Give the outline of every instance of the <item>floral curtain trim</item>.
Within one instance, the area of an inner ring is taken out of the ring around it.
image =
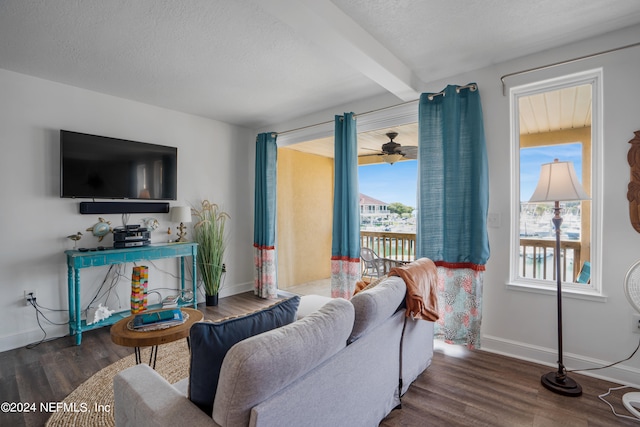
[[[255,268],[254,277],[254,294],[260,297],[268,299],[273,299],[277,298],[276,269],[276,250],[273,248],[261,248],[254,245],[254,264]]]
[[[444,267],[438,267],[438,287],[439,319],[434,326],[435,338],[451,344],[466,345],[469,349],[480,348],[480,338],[483,276],[483,272],[470,269],[452,269]]]
[[[355,290],[355,284],[360,278],[361,273],[360,266],[360,259],[352,259],[340,257],[332,257],[331,264],[331,298],[342,298],[349,299],[352,297]]]

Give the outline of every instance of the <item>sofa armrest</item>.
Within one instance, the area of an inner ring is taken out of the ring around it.
[[[124,370],[116,375],[113,382],[115,410],[115,420],[118,427],[132,426],[141,427],[188,425],[205,425],[218,426],[214,421],[196,406],[154,370],[145,364],[140,364]]]

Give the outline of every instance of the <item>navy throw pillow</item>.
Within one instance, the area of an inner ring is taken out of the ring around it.
[[[207,414],[211,416],[222,364],[224,358],[229,349],[238,342],[250,337],[291,323],[295,320],[300,297],[296,296],[277,303],[265,309],[242,316],[229,319],[218,322],[200,322],[193,325],[190,330],[190,336],[191,356],[189,380],[189,399]]]

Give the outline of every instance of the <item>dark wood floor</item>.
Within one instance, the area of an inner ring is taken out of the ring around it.
[[[538,378],[551,369],[542,366],[481,351],[470,351],[456,347],[455,355],[436,350],[432,366],[419,377],[403,398],[403,409],[393,411],[380,425],[385,427],[410,426],[605,426],[621,425],[640,426],[638,422],[616,418],[608,406],[596,397],[616,385],[581,375],[571,376],[582,385],[584,392],[580,398],[569,398],[553,394],[542,387]],[[110,341],[109,327],[83,333],[82,346],[74,346],[72,338],[66,337],[41,344],[32,349],[21,348],[0,353],[0,402],[11,402],[59,402],[84,381],[98,371],[132,352],[129,348],[117,346]],[[271,303],[256,297],[250,292],[221,299],[218,307],[200,307],[207,319],[213,320],[232,315],[253,311]],[[39,426],[44,424],[49,415],[44,413],[14,414],[0,412],[0,426]],[[617,412],[627,414],[619,401],[624,391],[618,391],[607,399],[614,404]]]

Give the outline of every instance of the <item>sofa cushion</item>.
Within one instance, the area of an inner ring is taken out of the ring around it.
[[[307,373],[346,347],[346,341],[352,328],[354,317],[353,305],[347,300],[337,298],[330,301],[318,310],[291,324],[244,340],[231,348],[224,359],[213,411],[213,420],[223,426],[249,425],[251,409]]]
[[[223,320],[218,322],[200,322],[193,325],[190,331],[191,355],[188,395],[191,401],[206,413],[211,415],[222,364],[226,354],[231,347],[238,342],[247,338],[288,324],[294,321],[299,303],[301,297],[296,296],[277,303],[267,308],[246,315]]]
[[[356,340],[367,332],[383,322],[394,314],[405,301],[406,290],[406,286],[403,280],[398,277],[388,277],[373,287],[362,291],[353,296],[351,300],[355,310],[355,319],[352,331],[348,341],[350,343]]]

